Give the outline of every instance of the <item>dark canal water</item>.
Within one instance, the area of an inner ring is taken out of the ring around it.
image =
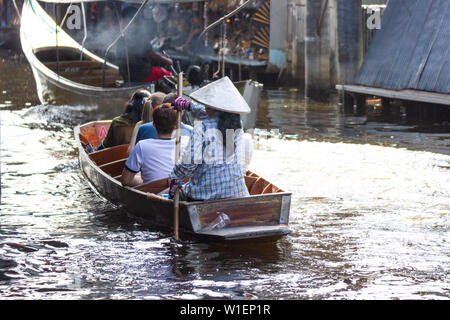
[[[450,134],[444,131],[419,129],[415,126],[371,121],[364,117],[344,117],[336,103],[321,104],[305,102],[300,91],[282,88],[265,88],[256,126],[261,129],[279,129],[280,135],[266,138],[263,131],[255,142],[255,150],[251,169],[293,194],[290,221],[292,234],[274,243],[256,242],[245,244],[210,244],[187,238],[178,248],[172,244],[170,232],[149,228],[128,217],[125,211],[114,206],[90,188],[80,172],[72,129],[77,124],[110,116],[120,111],[121,105],[109,112],[78,106],[41,106],[36,99],[34,81],[26,62],[3,51],[0,66],[1,168],[0,245],[0,297],[4,299],[276,299],[450,299]]]

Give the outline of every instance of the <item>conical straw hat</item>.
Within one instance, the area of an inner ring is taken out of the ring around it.
[[[199,89],[188,95],[192,99],[204,105],[220,111],[223,111],[231,113],[244,114],[250,113],[251,109],[243,97],[238,90],[227,76],[224,77],[209,84]]]

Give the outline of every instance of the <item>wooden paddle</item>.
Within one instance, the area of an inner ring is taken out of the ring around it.
[[[174,196],[174,213],[173,217],[174,223],[174,238],[178,243],[179,237],[179,208],[180,188],[176,188]],[[176,145],[175,160],[175,164],[178,163],[180,157],[181,139],[181,127],[182,111],[177,110],[177,114],[176,137]],[[178,80],[177,95],[182,97],[183,81],[183,74],[181,71],[178,75]]]

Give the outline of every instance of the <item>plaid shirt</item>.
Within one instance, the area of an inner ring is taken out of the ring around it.
[[[202,121],[196,121],[190,138],[190,142],[184,151],[182,157],[175,166],[170,175],[170,179],[180,181],[191,176],[190,180],[183,188],[186,195],[191,198],[197,200],[207,200],[229,198],[236,198],[249,196],[243,175],[242,156],[242,132],[233,136],[234,148],[233,154],[227,158],[226,155],[226,149],[223,145],[220,133],[218,129],[218,120],[217,116],[213,116]]]

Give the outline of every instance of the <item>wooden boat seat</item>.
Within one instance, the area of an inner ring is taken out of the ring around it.
[[[122,159],[107,163],[99,166],[99,168],[112,177],[117,177],[115,176],[121,175],[122,172],[127,158],[123,158],[125,159]]]
[[[97,77],[102,77],[103,73],[103,69],[99,69],[95,68],[96,69],[92,69],[88,68],[90,69],[83,69],[76,71],[72,70],[62,71],[60,69],[60,75],[65,76],[70,76],[74,78],[78,77],[79,78],[88,78],[86,79]],[[108,67],[105,71],[105,76],[109,76],[113,75],[120,76],[119,70],[113,69]]]
[[[96,61],[70,61],[49,62],[45,63],[46,66],[63,77],[78,83],[95,86],[102,86],[103,82],[103,63]],[[118,70],[110,67],[106,67],[105,74],[105,87],[115,87],[118,80],[123,81],[123,79]]]
[[[152,193],[157,194],[169,187],[168,180],[169,179],[163,179],[155,181],[145,184],[144,184],[134,187],[134,189],[144,192]]]
[[[253,185],[257,179],[256,177],[248,176],[244,176],[245,181],[246,185],[247,188],[250,193],[250,191]]]
[[[268,236],[279,236],[288,234],[291,232],[285,226],[276,224],[278,225],[245,226],[236,226],[232,228],[215,229],[208,231],[203,231],[201,230],[197,232],[198,235],[205,236],[222,240],[230,240],[250,238],[256,238],[261,235]]]
[[[145,184],[144,184],[134,187],[134,189],[144,192],[157,194],[169,187],[168,180],[166,179],[162,179],[160,180],[155,181]],[[184,183],[188,182],[190,178],[188,178],[183,180]]]
[[[221,207],[221,211],[227,214],[230,219],[228,226],[232,227],[254,225],[277,225],[279,222],[279,215],[280,203],[269,198],[262,198],[262,197],[257,200],[252,202],[252,206],[246,207],[236,206],[237,201],[238,202],[242,200],[238,199],[230,201],[225,205]],[[208,226],[213,221],[217,218],[218,212],[217,207],[212,204],[209,206],[205,205],[199,213],[200,226],[204,227]]]
[[[60,72],[77,71],[84,69],[102,68],[102,63],[98,61],[85,61],[87,60],[80,61],[74,60],[70,60],[68,61],[62,61],[56,62],[58,61],[46,62],[44,63],[48,68],[54,71],[58,68]]]
[[[266,194],[279,192],[279,188],[278,188],[271,183],[270,183],[263,189],[262,194]]]
[[[264,179],[260,177],[258,177],[254,183],[249,191],[250,195],[255,195],[262,194],[263,191],[265,186],[266,186]]]
[[[271,193],[282,192],[284,191],[280,189],[264,179],[253,173],[248,173],[251,175],[244,176],[245,182],[250,195],[266,194]]]
[[[122,159],[127,158],[127,156],[128,144],[125,144],[121,145],[108,148],[98,151],[89,154],[90,159],[95,162],[98,166],[104,165],[104,164]]]

